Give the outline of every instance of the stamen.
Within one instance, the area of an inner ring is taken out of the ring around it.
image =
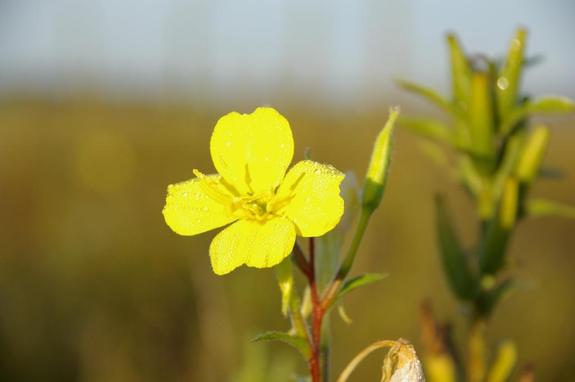
[[[205,175],[198,170],[194,168],[193,172],[199,180],[199,185],[203,192],[217,202],[229,206],[232,201],[229,195],[227,195],[218,188],[219,184],[218,182]]]

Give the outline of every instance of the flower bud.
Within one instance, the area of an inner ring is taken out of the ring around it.
[[[526,183],[531,183],[538,173],[544,154],[548,144],[550,134],[548,128],[540,125],[541,126],[536,126],[530,134],[526,142],[517,167],[517,175],[520,181]]]
[[[392,145],[392,137],[396,121],[399,115],[399,107],[391,108],[388,120],[383,128],[377,136],[372,153],[363,189],[363,194],[362,201],[363,207],[371,211],[375,210],[379,205],[381,201],[385,187],[390,160]]]
[[[396,342],[396,345],[391,348],[384,360],[383,367],[383,373],[381,382],[400,382],[405,381],[422,382],[425,380],[423,374],[421,364],[412,345],[401,339]]]

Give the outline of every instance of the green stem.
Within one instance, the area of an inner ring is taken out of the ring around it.
[[[336,275],[324,294],[322,300],[322,305],[324,309],[327,309],[335,299],[338,290],[350,271],[358,251],[361,242],[364,235],[373,210],[371,210],[363,207],[361,213],[352,242],[347,254],[342,263]]]
[[[486,347],[485,330],[485,322],[480,319],[474,319],[469,329],[468,340],[468,382],[480,382],[484,380],[486,373],[486,355],[487,351]]]
[[[294,290],[291,295],[289,303],[290,313],[290,317],[294,328],[298,336],[305,338],[310,343],[309,335],[305,321],[301,313],[300,306],[301,308],[301,303],[297,293],[298,292]]]

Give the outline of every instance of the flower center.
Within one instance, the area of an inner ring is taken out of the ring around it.
[[[241,195],[232,187],[207,176],[194,169],[196,176],[200,179],[202,190],[215,201],[228,207],[231,214],[238,219],[253,220],[262,223],[267,221],[275,217],[282,216],[284,208],[293,197],[293,192],[287,196],[279,198],[274,191],[263,193],[255,194],[251,192],[246,195]]]
[[[249,196],[235,197],[232,203],[232,211],[233,215],[241,219],[255,220],[261,222],[266,221],[275,216],[277,211],[274,211],[273,201],[275,195],[269,194],[270,195]]]

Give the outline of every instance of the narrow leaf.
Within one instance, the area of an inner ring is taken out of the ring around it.
[[[268,331],[270,332],[265,332],[258,335],[251,340],[252,342],[269,341],[279,341],[287,344],[297,349],[301,353],[303,357],[307,359],[310,355],[310,351],[309,346],[307,342],[304,338],[291,335],[287,333],[276,331]]]
[[[531,102],[529,102],[525,105],[528,113],[539,114],[547,114],[566,113],[570,113],[575,111],[575,103],[570,99],[566,97],[562,97],[546,97],[537,99]]]
[[[481,158],[485,158],[487,160],[480,160],[476,161],[478,169],[485,173],[490,171],[491,167],[490,159],[494,157],[494,116],[492,96],[492,89],[488,72],[475,71],[472,76],[471,95],[471,101],[469,107],[469,121],[471,144],[471,148],[474,154]]]
[[[505,263],[505,254],[510,236],[511,228],[507,228],[503,226],[500,217],[497,216],[491,219],[490,219],[480,241],[479,254],[479,259],[481,275],[493,275],[502,268]]]
[[[435,120],[426,118],[422,118],[400,117],[398,124],[401,127],[409,130],[421,136],[435,141],[449,144],[455,146],[456,144],[456,138],[450,128],[442,122]]]
[[[388,274],[374,273],[366,273],[368,274],[361,275],[348,280],[343,284],[337,297],[340,298],[352,291],[360,287],[372,284],[385,278],[389,275]]]
[[[470,300],[476,295],[477,287],[477,283],[469,267],[466,256],[458,239],[442,196],[436,196],[436,203],[437,232],[443,268],[453,293],[459,298],[465,300]]]
[[[524,59],[524,54],[527,35],[527,31],[523,28],[519,28],[511,42],[505,63],[497,80],[497,85],[498,107],[500,116],[504,118],[514,109],[518,101],[521,77]]]
[[[288,257],[275,267],[275,271],[277,280],[281,293],[281,309],[284,316],[288,315],[289,304],[292,296],[293,290],[293,286],[292,261],[290,257]]]
[[[422,85],[407,81],[406,80],[396,79],[396,83],[401,87],[406,90],[418,95],[426,99],[430,102],[446,112],[451,113],[454,111],[450,103],[442,96],[435,91]]]
[[[529,201],[527,207],[527,211],[528,215],[535,217],[550,216],[569,218],[575,219],[575,207],[557,202],[549,200],[543,199],[534,199]]]
[[[467,111],[469,100],[471,81],[471,69],[467,58],[455,35],[453,34],[448,34],[447,39],[450,56],[451,69],[452,91],[453,100],[457,109],[464,112]]]
[[[566,97],[544,97],[532,101],[528,101],[511,112],[503,121],[501,128],[502,133],[506,134],[512,131],[516,125],[531,115],[541,115],[562,114],[575,112],[575,103],[570,99]]]

